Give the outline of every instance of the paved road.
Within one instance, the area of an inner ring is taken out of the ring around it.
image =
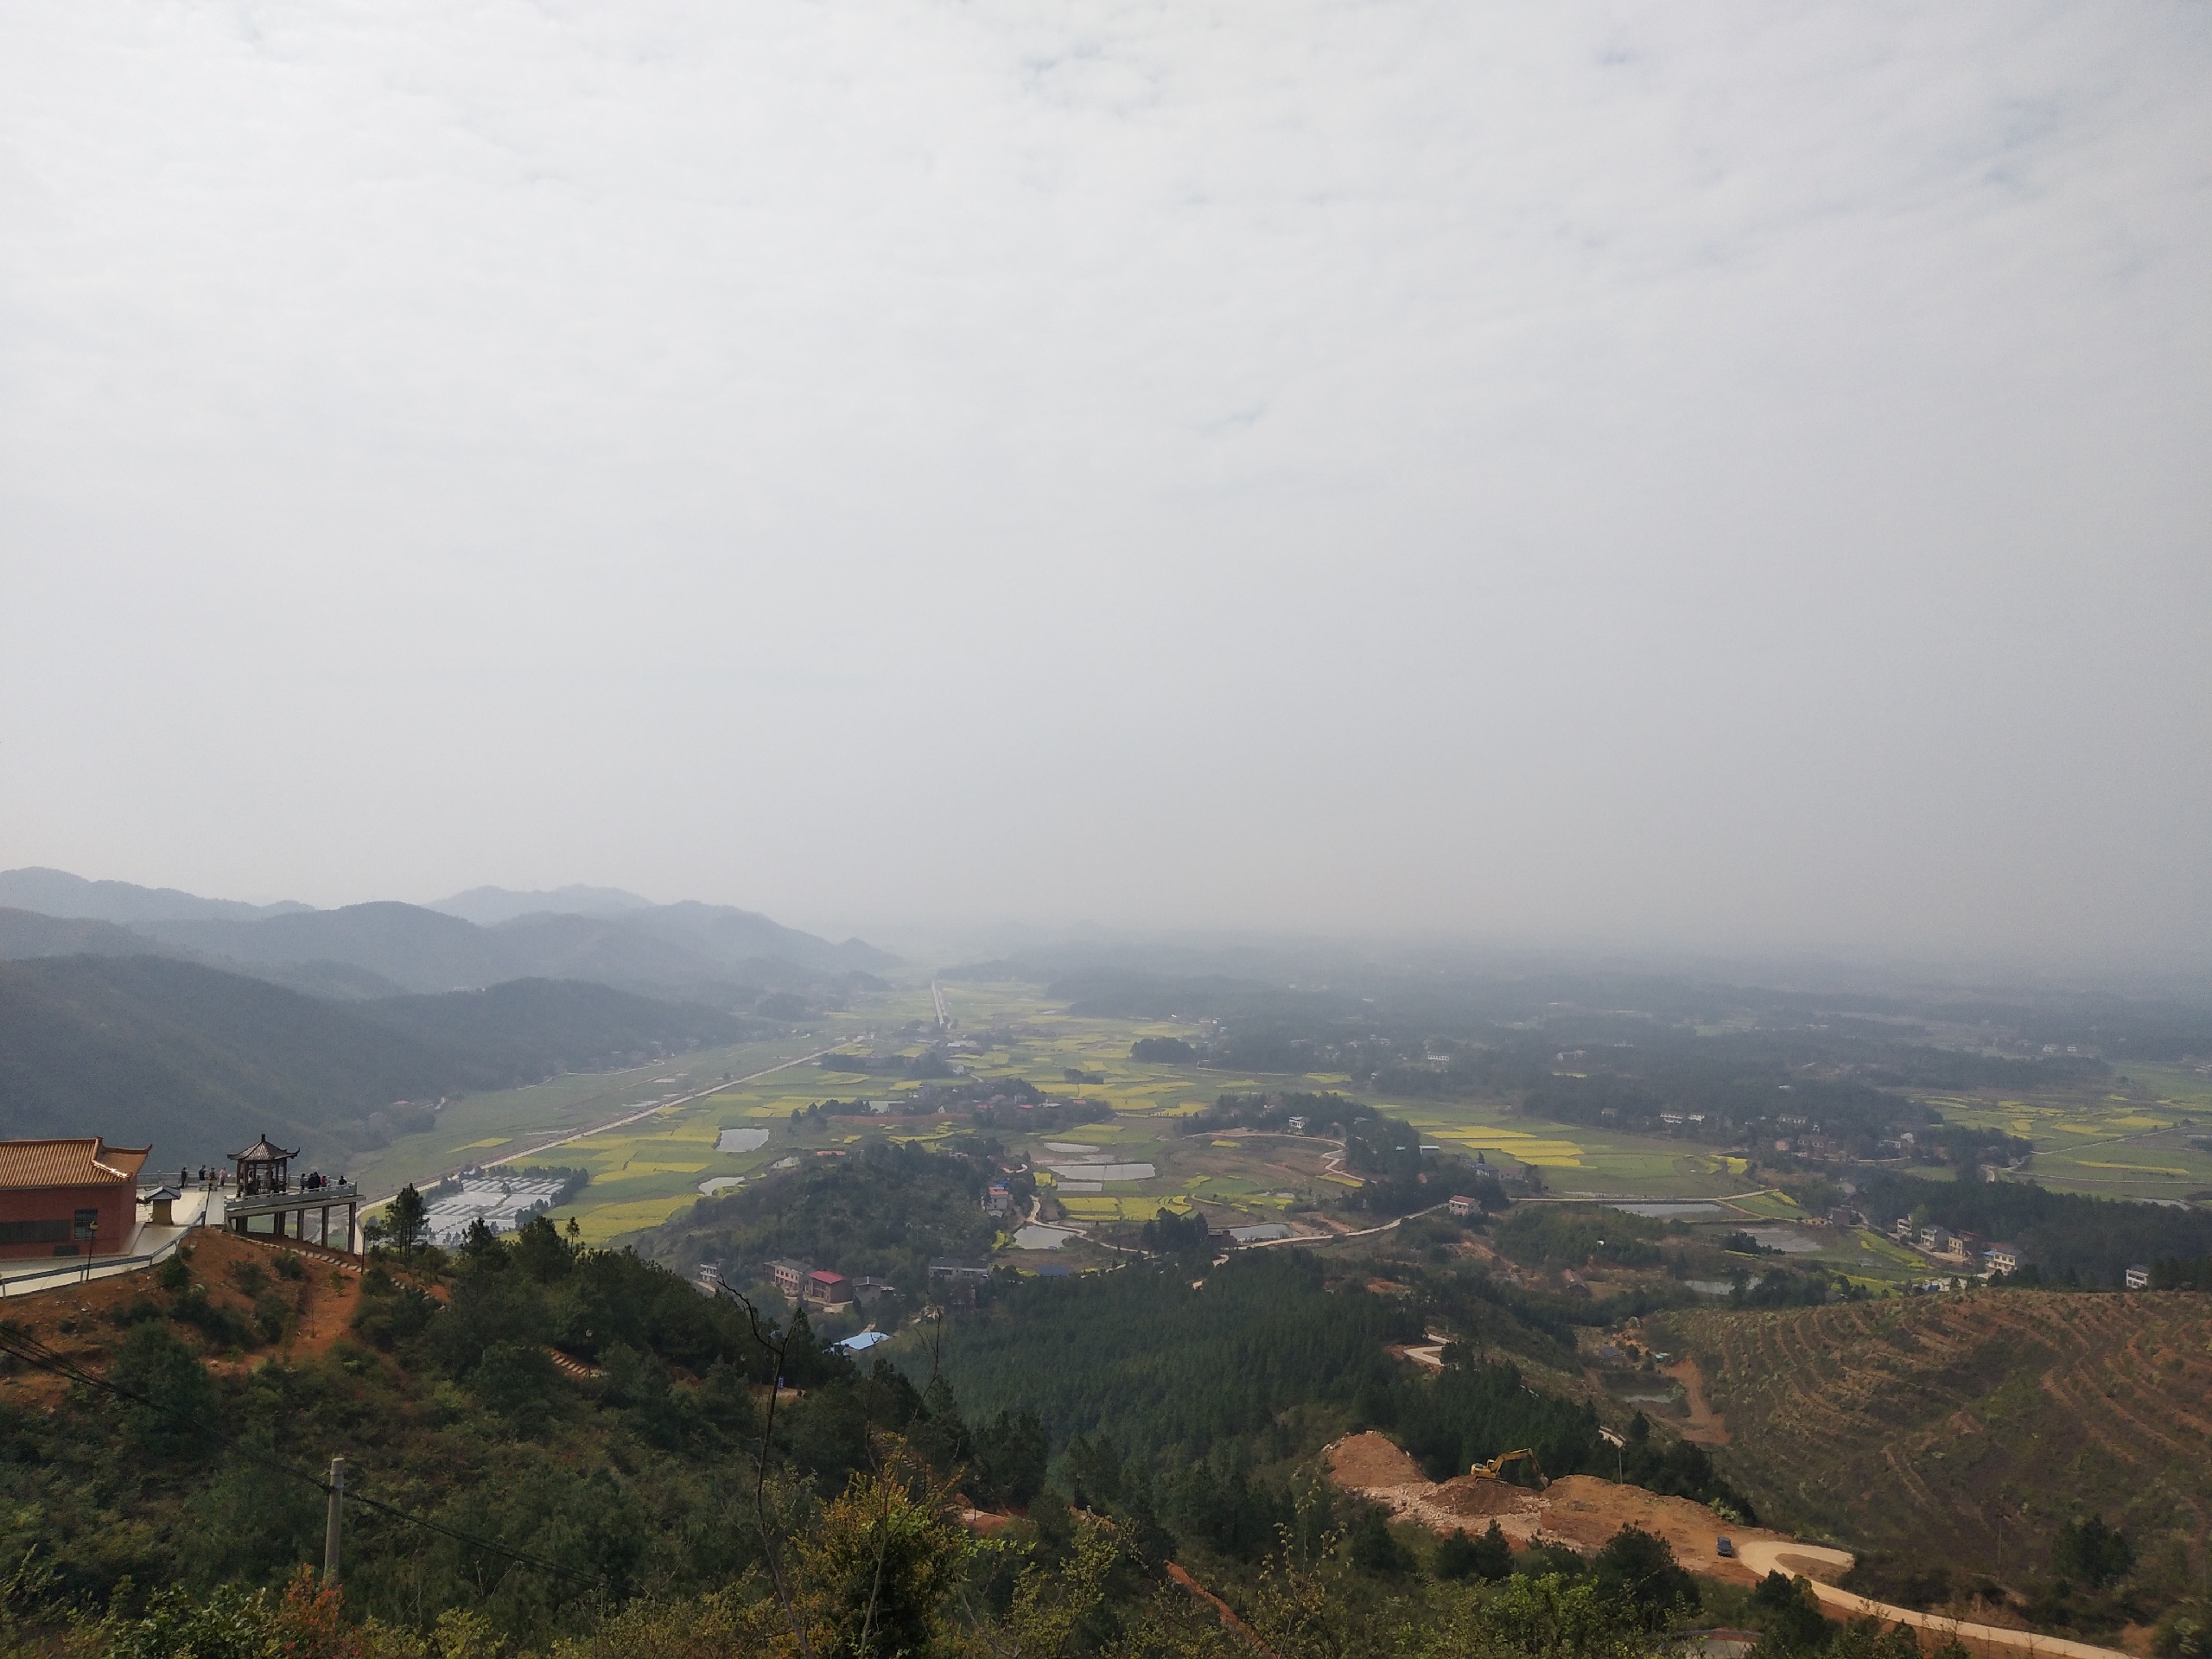
[[[554,1148],[626,1126],[658,1113],[818,1058],[847,1045],[840,1042],[728,1082],[718,1081],[685,1095],[654,1103],[623,1116],[499,1158],[484,1160],[480,1167],[489,1168],[537,1156]],[[363,1216],[389,1202],[391,1194],[362,1204]]]
[[[1982,1644],[2072,1659],[2129,1659],[2119,1650],[2063,1638],[1950,1618],[1872,1600],[1814,1579],[1813,1592],[1822,1605],[1854,1616],[1868,1616]],[[1847,1552],[1800,1542],[1745,1539],[1738,1543],[1738,1559],[1751,1571],[1762,1576],[1772,1570],[1791,1574],[1803,1571],[1805,1563],[1847,1568],[1854,1559]]]

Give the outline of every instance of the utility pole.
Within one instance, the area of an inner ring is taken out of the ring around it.
[[[341,1511],[345,1486],[346,1460],[343,1455],[333,1458],[329,1473],[323,1577],[327,1586],[334,1586],[339,1582],[341,1539]]]

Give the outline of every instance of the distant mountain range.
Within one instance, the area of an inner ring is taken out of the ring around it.
[[[662,906],[618,890],[575,887],[539,893],[481,887],[426,907],[386,900],[324,911],[295,904],[257,906],[34,868],[0,872],[0,960],[77,954],[178,956],[273,980],[327,999],[354,999],[480,988],[524,978],[584,980],[647,993],[721,1001],[894,966],[899,959],[855,938],[836,944],[747,911],[689,901]]]
[[[0,906],[53,917],[98,920],[126,926],[143,922],[208,918],[249,920],[311,908],[291,901],[263,906],[239,901],[206,899],[171,888],[150,888],[117,880],[92,880],[60,870],[33,867],[0,872]]]
[[[489,886],[479,887],[433,903],[427,907],[484,926],[493,926],[531,914],[550,914],[613,917],[653,908],[652,901],[620,889],[588,887],[579,884],[557,889],[517,891]]]

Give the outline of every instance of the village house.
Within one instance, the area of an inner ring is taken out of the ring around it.
[[[2126,1269],[2125,1279],[2126,1287],[2129,1290],[2141,1290],[2149,1288],[2151,1277],[2150,1269],[2144,1266],[2132,1266]]]
[[[980,1291],[989,1283],[992,1271],[988,1263],[973,1263],[949,1258],[938,1258],[930,1262],[928,1271],[931,1281],[949,1281],[944,1294],[971,1306],[978,1305]],[[940,1294],[932,1284],[932,1297]]]
[[[801,1297],[804,1282],[812,1270],[809,1264],[789,1259],[780,1259],[766,1264],[776,1287],[790,1300],[797,1302]]]
[[[1990,1245],[1982,1254],[1990,1271],[2011,1274],[2018,1271],[2024,1259],[2018,1246],[2004,1243]]]
[[[1454,1195],[1448,1201],[1447,1208],[1452,1216],[1463,1218],[1481,1217],[1484,1214],[1483,1206],[1476,1198],[1466,1195]]]
[[[137,1176],[151,1149],[111,1147],[100,1136],[0,1141],[0,1257],[56,1256],[122,1253],[130,1246],[137,1227]]]

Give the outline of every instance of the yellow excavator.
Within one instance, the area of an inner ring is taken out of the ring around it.
[[[1503,1452],[1490,1460],[1474,1464],[1470,1470],[1471,1476],[1491,1480],[1503,1480],[1505,1468],[1522,1460],[1526,1462],[1539,1490],[1548,1486],[1548,1481],[1542,1472],[1533,1449],[1519,1448]]]

